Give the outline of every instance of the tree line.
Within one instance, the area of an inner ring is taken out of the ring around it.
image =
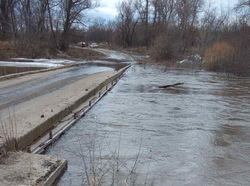
[[[225,12],[223,13],[216,11],[212,4],[207,4],[202,0],[124,0],[117,5],[118,17],[116,21],[112,23],[99,19],[93,26],[90,26],[90,31],[88,34],[93,38],[103,34],[103,37],[99,38],[100,41],[109,41],[124,47],[145,46],[150,47],[158,40],[166,42],[165,46],[168,40],[174,45],[172,50],[176,50],[178,52],[184,53],[193,46],[198,48],[203,51],[206,47],[211,45],[215,41],[222,37],[224,32],[234,29],[240,29],[245,26],[248,26],[248,18],[244,11],[236,18],[229,15],[234,13],[241,8],[248,6],[247,2],[243,2],[236,7],[232,12]],[[113,40],[110,40],[110,36],[112,31]]]
[[[70,30],[76,25],[83,24],[83,11],[97,6],[97,2],[92,0],[0,0],[0,41],[15,41],[20,45],[25,44],[36,47],[32,45],[45,45],[48,43],[61,50],[64,51],[68,50],[70,39]]]
[[[247,60],[250,50],[247,43],[249,40],[249,32],[250,0],[240,0],[231,12],[225,10],[219,11],[212,3],[208,3],[204,0],[122,0],[116,5],[118,13],[116,20],[112,21],[108,21],[103,18],[96,19],[90,24],[86,23],[86,10],[94,8],[98,6],[98,2],[93,0],[0,0],[0,41],[12,41],[18,51],[26,47],[30,49],[32,54],[40,53],[42,49],[59,49],[65,52],[69,47],[70,43],[84,40],[91,41],[108,43],[117,46],[126,48],[135,47],[144,47],[148,49],[152,57],[156,60],[175,60],[182,57],[187,54],[194,52],[201,54],[206,60],[212,62],[207,64],[207,68],[231,71],[228,69],[235,69],[235,61],[240,61],[240,66],[248,66]],[[217,56],[212,55],[217,52]],[[240,53],[245,55],[240,57]],[[226,55],[227,61],[224,60]]]
[[[125,48],[136,47],[145,47],[149,51],[151,56],[156,60],[160,61],[165,60],[177,60],[193,53],[199,54],[204,57],[206,63],[204,65],[207,69],[236,74],[250,75],[250,46],[246,43],[250,43],[250,29],[249,25],[250,17],[250,0],[241,0],[231,9],[226,7],[220,10],[211,2],[200,0],[124,0],[117,4],[118,15],[117,20],[111,23],[101,19],[97,20],[89,29],[88,35],[92,38],[98,38],[99,42],[107,41]]]

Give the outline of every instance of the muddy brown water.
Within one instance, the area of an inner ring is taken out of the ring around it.
[[[57,156],[68,160],[68,169],[59,181],[57,185],[86,185],[95,182],[102,182],[102,185],[176,185],[249,185],[250,179],[250,79],[202,71],[189,71],[171,70],[164,72],[161,67],[148,67],[133,65],[115,87],[89,112],[58,141],[47,150],[47,155]],[[166,89],[158,89],[159,85],[173,84],[179,82],[185,83],[177,87]]]

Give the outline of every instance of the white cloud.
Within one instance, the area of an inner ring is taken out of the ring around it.
[[[112,20],[115,19],[118,14],[117,11],[116,7],[117,3],[121,0],[100,0],[99,3],[99,7],[95,8],[94,10],[90,10],[89,13],[89,14],[92,18],[96,18],[100,17],[108,20]]]
[[[102,15],[108,15],[113,17],[117,16],[117,12],[116,9],[115,9],[111,7],[100,7],[95,10]]]
[[[99,0],[99,7],[95,8],[94,10],[90,10],[88,14],[89,14],[91,18],[96,18],[100,17],[105,19],[108,20],[114,20],[117,16],[118,14],[116,6],[118,3],[122,1],[123,0]],[[216,7],[220,9],[228,8],[228,5],[231,9],[233,7],[238,0],[204,0],[208,3],[210,1]]]
[[[105,7],[115,7],[116,5],[120,0],[107,0],[109,1],[105,0],[100,0],[100,6]]]

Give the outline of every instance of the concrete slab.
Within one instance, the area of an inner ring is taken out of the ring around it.
[[[36,155],[27,153],[17,152],[9,152],[7,157],[1,160],[0,165],[0,186],[14,185],[23,186],[28,186],[26,185],[35,186],[41,186],[39,185],[47,186],[51,185],[57,179],[67,166],[67,161],[63,159],[57,158],[41,155]]]
[[[19,149],[23,149],[23,148],[31,143],[49,130],[51,130],[57,123],[59,121],[69,114],[84,102],[86,101],[104,87],[122,74],[126,69],[126,67],[117,72],[104,72],[92,74],[86,77],[76,81],[57,90],[24,102],[17,104],[14,108],[10,108],[6,109],[0,111],[0,115],[1,119],[6,126],[7,129],[8,127],[10,132],[9,136],[17,139],[16,147]],[[29,76],[38,76],[38,74],[33,75],[21,77],[17,79],[13,79],[17,84],[23,81],[23,78],[33,78]],[[0,144],[4,137],[3,131],[0,131]],[[14,85],[12,81],[8,82]],[[3,81],[2,85],[6,84]]]

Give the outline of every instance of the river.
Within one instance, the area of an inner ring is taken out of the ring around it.
[[[249,185],[250,181],[250,83],[250,79],[203,71],[165,70],[160,66],[145,66],[134,64],[126,73],[116,86],[74,126],[54,144],[47,150],[46,154],[68,159],[68,169],[58,182],[58,185],[84,185],[96,183],[103,185],[192,185]],[[184,84],[173,88],[165,89],[158,88],[159,85],[173,84],[181,81]]]

